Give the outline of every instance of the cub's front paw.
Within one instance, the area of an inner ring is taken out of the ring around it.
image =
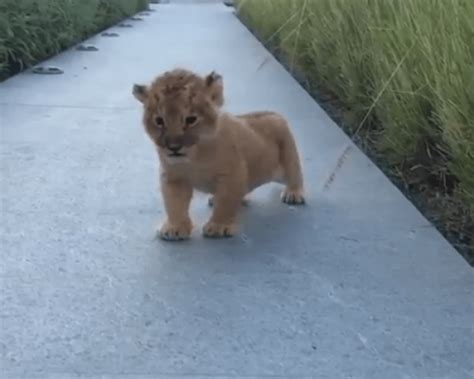
[[[233,236],[237,233],[237,228],[236,224],[225,224],[217,223],[210,221],[203,227],[203,236],[209,238],[228,238]]]
[[[281,196],[281,200],[285,203],[291,205],[300,205],[305,204],[305,199],[304,194],[302,190],[292,190],[286,189],[282,192]]]
[[[166,221],[161,227],[159,231],[159,235],[161,239],[168,241],[177,241],[189,239],[191,234],[192,228],[192,222],[188,221],[176,224],[173,224],[168,221]]]

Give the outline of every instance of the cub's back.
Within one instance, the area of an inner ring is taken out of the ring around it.
[[[288,125],[284,117],[276,112],[266,111],[260,111],[258,112],[254,112],[238,115],[237,118],[245,121],[246,125],[265,140],[278,142],[282,138],[286,138],[288,131]]]

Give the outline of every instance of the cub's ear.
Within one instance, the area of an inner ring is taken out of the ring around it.
[[[222,76],[213,71],[206,76],[205,80],[211,99],[217,107],[221,107],[224,103],[223,84],[223,80]]]
[[[142,103],[145,103],[148,97],[148,90],[147,86],[144,85],[134,84],[133,89],[133,94],[136,99]]]

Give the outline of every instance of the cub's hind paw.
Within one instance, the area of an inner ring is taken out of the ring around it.
[[[209,238],[228,238],[233,236],[237,233],[237,228],[235,224],[222,224],[209,221],[203,228],[203,236]]]
[[[185,222],[178,224],[172,224],[167,221],[161,227],[159,231],[159,235],[161,239],[168,241],[179,241],[189,239],[191,234],[192,226],[191,222]]]
[[[292,190],[286,189],[282,192],[281,196],[281,200],[285,203],[291,205],[301,205],[305,204],[306,201],[302,190]]]

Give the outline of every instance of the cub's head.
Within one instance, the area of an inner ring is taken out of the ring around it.
[[[143,121],[148,135],[157,146],[164,157],[169,163],[178,162],[187,159],[192,152],[194,147],[200,140],[212,137],[216,132],[219,109],[223,104],[223,90],[222,77],[214,72],[205,77],[201,77],[189,71],[181,69],[167,72],[156,78],[152,84],[148,86],[135,84],[133,88],[133,94],[144,106],[144,112]]]

